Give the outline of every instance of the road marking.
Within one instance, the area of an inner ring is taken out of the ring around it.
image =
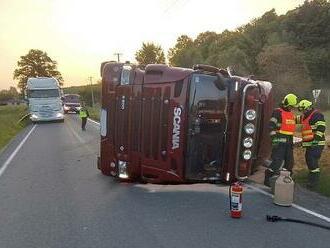
[[[89,118],[87,119],[94,124],[96,124],[96,125],[100,126],[100,123],[93,120]]]
[[[330,218],[320,214],[308,209],[303,207],[296,204],[292,204],[292,208],[293,207],[306,213],[321,219],[325,221],[330,223]],[[261,189],[251,185],[247,185],[247,187],[249,187],[254,190],[260,193],[270,197],[273,198],[273,195]],[[99,126],[100,126],[100,123],[93,120],[89,118],[88,119],[89,121]]]
[[[13,152],[8,158],[0,169],[0,178],[10,163],[21,148],[24,144],[28,138],[34,130],[35,129],[37,125],[34,125],[32,128],[20,143]]]
[[[303,207],[296,204],[292,204],[292,207],[304,212],[313,216],[321,219],[329,223],[330,223],[330,218],[320,214],[308,209]],[[248,185],[246,186],[262,194],[270,197],[273,198],[273,195],[257,187],[250,185]]]

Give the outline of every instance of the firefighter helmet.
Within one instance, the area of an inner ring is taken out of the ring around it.
[[[282,104],[285,106],[283,107],[296,107],[298,102],[297,96],[291,93],[287,95],[283,98]]]
[[[301,100],[298,105],[298,110],[301,111],[302,111],[306,110],[312,106],[312,102],[309,101],[304,99],[305,100]]]

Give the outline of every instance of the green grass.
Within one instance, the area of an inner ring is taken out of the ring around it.
[[[326,146],[323,152],[320,160],[319,163],[321,170],[320,182],[319,187],[315,189],[315,191],[323,195],[330,197],[330,147]],[[295,161],[294,170],[294,177],[296,182],[302,186],[305,187],[307,182],[308,172],[307,166],[305,160],[305,149],[301,148],[295,148],[294,151],[294,157]]]
[[[28,121],[26,120],[20,123],[18,123],[18,122],[22,116],[23,117],[27,112],[27,107],[22,105],[18,105],[20,106],[0,106],[0,150],[21,130],[27,125]]]
[[[87,107],[88,111],[90,116],[89,117],[94,120],[99,121],[100,119],[100,109],[101,109],[99,105],[95,105],[92,107]]]
[[[321,167],[321,169],[320,180],[319,185],[314,191],[319,193],[325,196],[330,197],[330,168],[326,167]],[[303,170],[299,171],[295,177],[295,181],[304,187],[306,187],[308,174],[308,170],[306,169],[301,169]]]

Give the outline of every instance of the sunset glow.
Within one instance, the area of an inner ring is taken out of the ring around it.
[[[122,53],[121,59],[133,61],[135,52],[140,48],[143,41],[151,41],[161,45],[167,55],[167,50],[174,45],[178,35],[186,34],[194,38],[201,32],[208,31],[221,32],[226,29],[232,30],[248,22],[254,18],[259,17],[266,11],[275,8],[278,14],[283,14],[301,4],[305,0],[265,0],[261,1],[253,0],[233,0],[229,1],[221,0],[206,0],[202,1],[192,0],[157,0],[123,1],[97,0],[90,1],[82,0],[0,0],[0,50],[1,54],[0,65],[0,90],[17,84],[12,79],[13,71],[20,56],[25,54],[32,48],[46,51],[50,57],[58,62],[58,68],[63,76],[65,86],[86,84],[88,76],[93,76],[94,80],[99,79],[99,66],[102,61],[115,59],[114,52]]]

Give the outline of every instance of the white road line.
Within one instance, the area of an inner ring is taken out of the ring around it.
[[[316,217],[321,219],[325,221],[330,223],[330,218],[323,215],[317,213],[311,210],[305,208],[296,204],[294,204],[291,206],[299,210]],[[273,197],[273,195],[261,189],[251,185],[248,185],[246,186],[260,193],[270,197]],[[99,126],[100,126],[100,123],[93,120],[89,118],[88,119],[89,121]]]
[[[21,148],[24,144],[28,138],[34,130],[35,129],[37,125],[34,125],[32,128],[20,143],[8,158],[0,169],[0,178],[10,163]]]
[[[321,219],[329,223],[330,223],[330,218],[320,214],[308,209],[303,207],[296,204],[292,204],[292,208],[293,207],[297,209],[313,216]],[[257,187],[251,185],[247,185],[247,187],[252,189],[262,194],[273,198],[273,195]]]
[[[87,119],[94,124],[96,124],[96,125],[100,126],[100,123],[93,120],[89,118]]]

